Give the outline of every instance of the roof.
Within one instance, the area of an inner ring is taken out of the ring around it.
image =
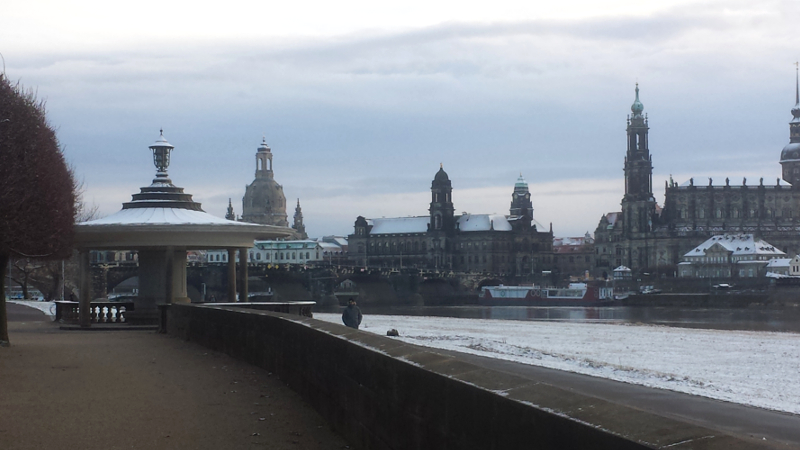
[[[80,248],[103,249],[135,249],[171,246],[190,249],[233,248],[252,247],[254,240],[288,236],[293,231],[289,228],[232,221],[220,218],[201,211],[178,208],[129,208],[100,219],[76,224],[75,243]]]
[[[168,225],[191,224],[218,225],[216,224],[230,225],[234,224],[243,225],[251,225],[243,222],[236,222],[214,216],[205,212],[178,208],[167,208],[154,207],[150,208],[143,208],[123,209],[116,213],[103,218],[81,223],[77,225],[84,226],[111,225],[131,225],[135,224],[140,225]]]
[[[770,260],[767,264],[768,269],[769,268],[787,268],[787,270],[790,266],[791,258],[775,258]]]
[[[684,257],[702,256],[710,248],[716,244],[721,246],[733,254],[731,256],[754,255],[764,255],[776,257],[785,256],[784,252],[761,239],[757,239],[751,234],[738,234],[736,235],[721,235],[713,236],[684,255]]]
[[[398,234],[421,233],[427,232],[430,219],[428,216],[415,216],[411,217],[390,218],[370,219],[366,220],[372,227],[370,234]]]
[[[620,221],[622,217],[622,213],[620,212],[611,212],[606,214],[606,219],[608,222],[608,228],[610,229],[614,227],[617,221]]]
[[[511,231],[512,228],[506,216],[497,214],[465,214],[458,217],[457,220],[459,230],[463,232],[488,231],[492,229],[496,231]]]

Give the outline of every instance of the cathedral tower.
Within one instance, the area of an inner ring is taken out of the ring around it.
[[[622,201],[622,206],[624,234],[629,237],[651,231],[653,216],[655,212],[655,199],[652,192],[652,158],[649,152],[648,143],[648,119],[643,113],[643,105],[639,99],[639,89],[637,82],[635,100],[631,107],[632,114],[628,117],[627,128],[627,150],[624,167],[625,183],[625,194]]]
[[[780,163],[782,167],[782,179],[789,183],[795,188],[800,188],[800,77],[796,71],[796,103],[794,107],[791,111],[793,118],[790,123],[790,143],[786,145],[782,151]]]
[[[243,207],[241,220],[245,222],[288,227],[288,217],[286,211],[286,202],[282,187],[274,180],[271,151],[264,139],[256,154],[256,169],[254,181],[246,187],[246,191],[243,200]]]

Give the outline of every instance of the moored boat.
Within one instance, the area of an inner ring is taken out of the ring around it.
[[[527,286],[484,286],[479,300],[480,304],[490,306],[600,306],[614,302],[613,288],[601,286],[591,286],[584,283],[572,283],[566,288],[542,287],[533,285]]]

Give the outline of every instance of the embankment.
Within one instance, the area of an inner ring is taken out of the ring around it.
[[[232,307],[173,304],[167,308],[166,328],[170,334],[194,341],[271,371],[298,393],[330,422],[334,428],[358,449],[583,449],[746,449],[769,448],[760,444],[741,440],[691,424],[650,414],[503,373],[478,367],[461,360],[390,338],[298,316]]]

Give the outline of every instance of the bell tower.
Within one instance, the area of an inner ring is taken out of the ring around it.
[[[782,151],[780,163],[782,167],[782,179],[791,184],[793,188],[800,188],[800,77],[798,74],[798,69],[796,69],[796,103],[791,111],[793,118],[790,123],[790,143],[786,145]]]
[[[429,209],[430,215],[430,230],[450,232],[454,229],[454,207],[452,201],[452,186],[448,176],[440,163],[440,169],[436,174],[432,183],[431,190],[432,198]]]
[[[635,89],[635,100],[631,107],[631,113],[627,121],[627,151],[624,164],[625,186],[625,194],[622,201],[624,235],[631,237],[638,233],[646,233],[652,230],[652,222],[655,211],[655,199],[652,192],[652,158],[649,152],[648,139],[648,118],[643,112],[643,105],[639,99],[638,82]]]

